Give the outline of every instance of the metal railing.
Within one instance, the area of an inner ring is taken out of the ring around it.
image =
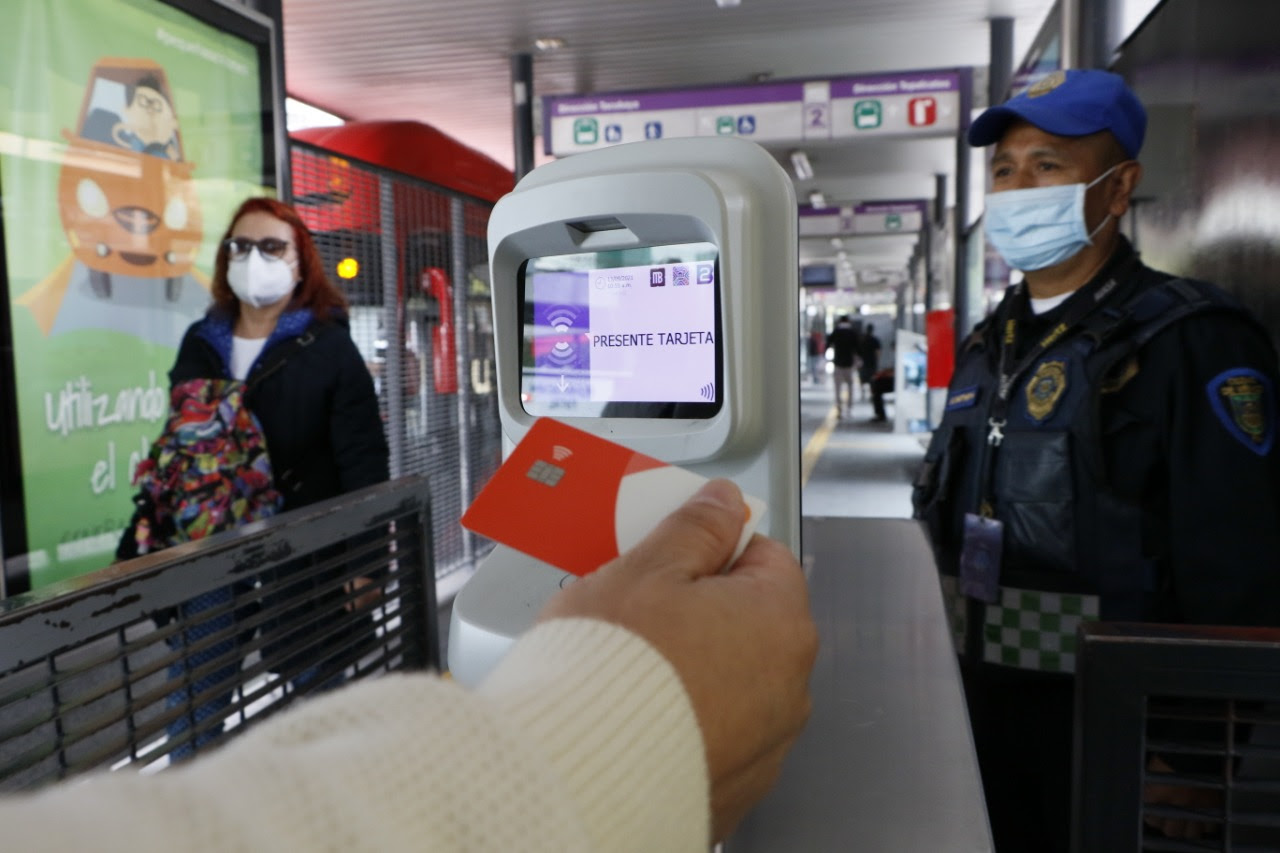
[[[331,279],[350,300],[350,333],[373,374],[388,441],[391,476],[429,475],[433,498],[437,579],[455,591],[493,545],[456,523],[501,462],[502,438],[498,413],[486,233],[491,203],[383,167],[293,140],[290,145],[294,203],[314,234],[317,248]],[[337,273],[345,261],[346,277]]]
[[[392,670],[438,668],[440,657],[430,500],[426,476],[413,476],[385,483],[240,528],[132,560],[29,594],[0,601],[0,790],[23,789],[97,768],[135,764],[156,770],[220,743],[307,694]]]
[[[1119,623],[1085,623],[1079,633],[1075,721],[1072,849],[1078,853],[1131,853],[1135,851],[1220,851],[1227,853],[1280,852],[1280,629],[1183,626]],[[1198,837],[1168,837],[1155,826],[1168,821],[1195,828]]]

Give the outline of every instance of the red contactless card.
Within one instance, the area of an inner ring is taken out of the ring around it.
[[[546,416],[538,419],[460,519],[466,528],[575,575],[589,574],[641,540],[659,521],[693,495],[708,478],[640,453]],[[748,516],[733,557],[741,553],[764,513],[765,503],[756,498],[744,495]]]

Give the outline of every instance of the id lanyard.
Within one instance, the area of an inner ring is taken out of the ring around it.
[[[1068,310],[1061,320],[1020,359],[1016,359],[1018,327],[1018,317],[1026,311],[1029,299],[1026,281],[1022,282],[1014,296],[1006,319],[999,357],[999,379],[996,392],[988,412],[986,442],[988,449],[982,474],[979,513],[983,518],[993,518],[992,487],[995,455],[1003,441],[1012,391],[1021,376],[1055,344],[1060,341],[1096,309],[1117,288],[1119,277],[1133,264],[1131,259],[1106,278],[1099,278],[1087,284],[1071,298]]]
[[[1003,524],[995,515],[993,482],[996,457],[1003,442],[1012,391],[1023,375],[1053,346],[1064,338],[1100,305],[1117,287],[1117,275],[1129,265],[1125,264],[1107,279],[1097,278],[1087,284],[1068,301],[1064,316],[1020,358],[1016,357],[1019,319],[1028,309],[1027,285],[1024,281],[1010,299],[1000,346],[998,386],[988,408],[986,443],[981,459],[979,504],[976,512],[965,512],[963,526],[963,538],[958,567],[959,591],[970,599],[968,617],[970,625],[982,625],[986,619],[981,607],[998,602],[1003,560]],[[966,654],[973,660],[981,660],[981,631],[972,631],[966,641]]]

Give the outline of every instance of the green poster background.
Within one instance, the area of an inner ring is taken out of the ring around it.
[[[167,374],[186,326],[203,314],[216,243],[240,199],[263,192],[262,85],[258,49],[155,0],[8,0],[0,33],[0,55],[7,57],[0,81],[0,186],[13,336],[28,553],[12,557],[26,563],[33,589],[107,565],[132,511],[131,471],[158,433],[167,410]],[[76,130],[95,64],[106,58],[145,59],[161,65],[170,90],[186,161],[190,162],[204,235],[193,267],[181,282],[182,300],[165,299],[163,279],[135,279],[131,288],[117,283],[110,298],[89,291],[87,269],[75,259],[58,208],[58,180],[69,145],[64,132]],[[61,275],[65,292],[49,285]]]

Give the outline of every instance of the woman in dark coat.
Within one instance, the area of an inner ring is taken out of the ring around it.
[[[346,300],[328,279],[311,235],[293,208],[271,198],[252,198],[241,204],[219,246],[212,283],[213,307],[187,330],[169,377],[172,386],[190,379],[237,379],[247,382],[246,404],[261,426],[277,488],[288,511],[388,479],[388,450],[372,378],[348,331]],[[314,579],[266,594],[265,603],[272,610],[274,601],[302,602],[264,627],[264,657],[283,646],[305,641],[309,634],[327,630],[325,623],[343,617],[347,595],[341,587],[318,597],[305,595],[311,584],[326,580]],[[169,707],[185,706],[188,713],[169,724],[169,735],[176,736],[194,724],[202,729],[194,740],[196,747],[219,736],[221,722],[204,723],[230,704],[228,693],[193,702],[195,696],[236,675],[239,661],[198,678],[169,697]],[[171,669],[172,678],[231,651],[253,632],[189,655]],[[290,659],[279,666],[280,674],[296,685],[318,676],[314,657]],[[226,604],[237,591],[227,588],[184,603],[185,615]],[[185,629],[187,642],[231,626],[233,617],[227,614]],[[350,621],[345,629],[324,642],[340,643],[355,631],[370,630],[368,619]],[[120,556],[129,556],[127,545],[134,537],[126,530]],[[176,759],[191,753],[186,743],[171,753]],[[277,625],[294,625],[308,619],[306,627],[284,629]],[[307,560],[289,566],[296,572],[312,562]],[[241,607],[237,614],[242,619],[250,612]],[[263,577],[264,586],[277,578]]]
[[[261,423],[277,487],[284,496],[284,510],[294,509],[388,479],[388,450],[372,378],[347,329],[346,298],[329,282],[309,231],[293,209],[271,198],[254,198],[242,203],[218,251],[212,287],[213,306],[205,317],[188,328],[169,376],[171,384],[194,378],[232,378],[246,380],[253,386],[246,403]],[[292,347],[282,364],[273,361],[274,352],[310,332],[310,343]]]

